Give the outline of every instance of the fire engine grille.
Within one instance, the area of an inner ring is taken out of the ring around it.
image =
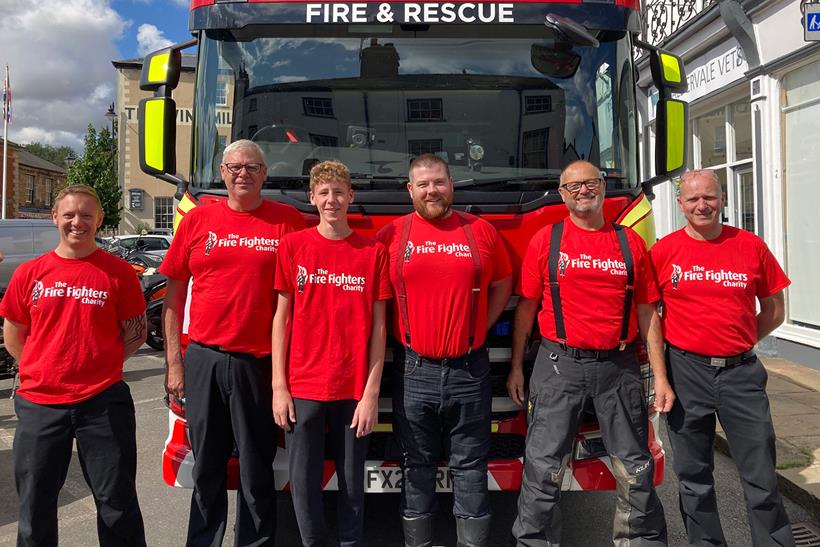
[[[512,459],[522,457],[524,453],[525,440],[523,436],[512,434],[495,434],[491,436],[490,459]],[[387,432],[375,432],[370,435],[370,441],[367,459],[372,460],[391,460],[398,461],[401,455],[401,451],[393,433]],[[329,453],[326,457],[333,457]]]
[[[794,523],[792,526],[793,535],[795,540],[795,544],[799,547],[820,547],[820,532],[814,525],[807,523]]]

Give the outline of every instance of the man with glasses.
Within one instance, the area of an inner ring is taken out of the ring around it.
[[[743,485],[753,545],[795,545],[788,518],[777,486],[775,438],[766,390],[767,372],[753,350],[756,343],[784,322],[784,289],[791,283],[764,242],[755,234],[721,223],[724,196],[719,179],[713,170],[694,170],[682,175],[677,202],[688,223],[685,227],[663,238],[652,248],[651,255],[664,302],[664,322],[670,380],[678,396],[666,422],[674,457],[674,470],[678,476],[680,509],[690,545],[727,545],[717,510],[713,473],[716,415],[724,430]]]
[[[655,378],[656,410],[668,413],[675,399],[666,377],[660,323],[657,311],[658,294],[644,242],[633,230],[606,222],[603,213],[605,186],[599,168],[581,159],[568,165],[561,174],[559,192],[570,213],[568,219],[538,231],[531,241],[522,265],[520,299],[515,313],[511,367],[507,385],[510,397],[521,406],[526,399],[529,425],[517,518],[512,529],[519,546],[560,545],[561,529],[558,501],[564,474],[581,417],[589,404],[594,408],[618,487],[612,539],[618,545],[666,545],[667,535],[663,508],[654,489],[654,464],[648,449],[648,421],[636,341],[638,331],[645,340]],[[541,341],[529,387],[529,396],[525,394],[523,368],[524,349],[540,304],[542,309],[538,315]]]
[[[195,461],[192,478],[194,482],[187,539],[187,545],[221,545],[227,518],[226,466],[235,443],[239,453],[240,483],[237,493],[235,545],[273,545],[276,525],[276,506],[272,464],[275,452],[275,427],[272,415],[271,331],[275,305],[274,287],[277,244],[284,234],[304,227],[304,219],[293,207],[264,200],[261,193],[267,170],[264,153],[253,141],[241,140],[231,143],[225,150],[220,170],[229,198],[209,206],[195,208],[183,219],[159,271],[169,278],[163,313],[166,348],[166,391],[172,396],[185,399],[188,430]],[[183,358],[179,342],[189,283],[192,278],[188,332],[190,343]]]

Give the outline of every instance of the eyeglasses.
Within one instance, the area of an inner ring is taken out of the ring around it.
[[[583,185],[589,190],[593,191],[599,188],[603,181],[599,178],[594,179],[589,179],[581,181],[572,182],[564,184],[559,186],[559,189],[564,189],[572,194],[576,194],[580,192]]]
[[[246,164],[238,163],[223,163],[229,172],[235,175],[239,175],[244,167],[247,173],[253,175],[257,174],[261,172],[264,164],[258,163],[250,163]]]

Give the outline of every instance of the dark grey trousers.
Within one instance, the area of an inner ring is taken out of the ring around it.
[[[522,484],[518,504],[518,515],[512,528],[518,546],[537,547],[559,545],[561,540],[560,512],[558,504],[563,476],[580,420],[587,402],[592,401],[599,422],[603,440],[612,462],[612,470],[617,482],[617,497],[613,529],[614,545],[645,546],[666,545],[667,531],[663,509],[653,485],[654,464],[648,449],[648,419],[638,361],[632,346],[606,360],[574,359],[563,353],[557,345],[546,342],[541,344],[530,383],[528,410],[528,428]]]
[[[674,407],[667,417],[667,427],[673,452],[674,468],[680,483],[679,496],[681,513],[691,545],[726,545],[718,514],[713,479],[716,416],[723,428],[744,489],[753,544],[757,546],[791,546],[795,544],[788,519],[777,486],[775,467],[775,438],[766,391],[767,373],[759,359],[752,358],[739,365],[722,368],[712,367],[691,358],[676,348],[667,348],[669,378],[677,397]]]
[[[137,498],[135,483],[137,459],[135,432],[135,411],[129,388],[124,382],[118,382],[92,398],[73,405],[42,405],[33,403],[20,396],[15,398],[15,408],[18,419],[13,448],[15,481],[20,502],[17,546],[56,546],[58,542],[58,495],[66,479],[72,454],[72,446],[75,439],[83,475],[91,489],[97,509],[98,540],[101,546],[145,546],[144,525]]]
[[[275,538],[276,522],[276,496],[272,464],[275,454],[275,425],[272,414],[271,363],[270,356],[259,358],[247,354],[221,351],[192,342],[185,353],[185,388],[188,431],[195,462],[192,474],[194,483],[188,528],[187,545],[193,547],[221,547],[226,528],[227,512],[227,466],[235,442],[239,455],[239,480],[234,541],[235,546],[272,546]]]
[[[357,400],[322,401],[294,398],[296,421],[287,437],[290,485],[296,517],[303,545],[307,547],[326,547],[329,541],[324,515],[323,491],[324,475],[323,469],[325,458],[335,461],[339,497],[337,510],[339,546],[344,547],[357,547],[362,544],[364,508],[364,465],[370,437],[357,438],[355,429],[350,428]]]

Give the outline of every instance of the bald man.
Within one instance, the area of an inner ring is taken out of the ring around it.
[[[752,233],[721,223],[724,196],[719,180],[712,170],[695,170],[683,174],[677,201],[688,225],[660,240],[650,252],[664,303],[664,321],[669,379],[678,397],[666,421],[674,456],[674,469],[679,478],[680,509],[691,545],[726,545],[717,510],[712,470],[716,415],[720,420],[742,480],[754,545],[795,545],[778,487],[775,469],[775,437],[765,387],[768,374],[754,352],[754,345],[784,321],[784,289],[791,283],[764,242]]]

